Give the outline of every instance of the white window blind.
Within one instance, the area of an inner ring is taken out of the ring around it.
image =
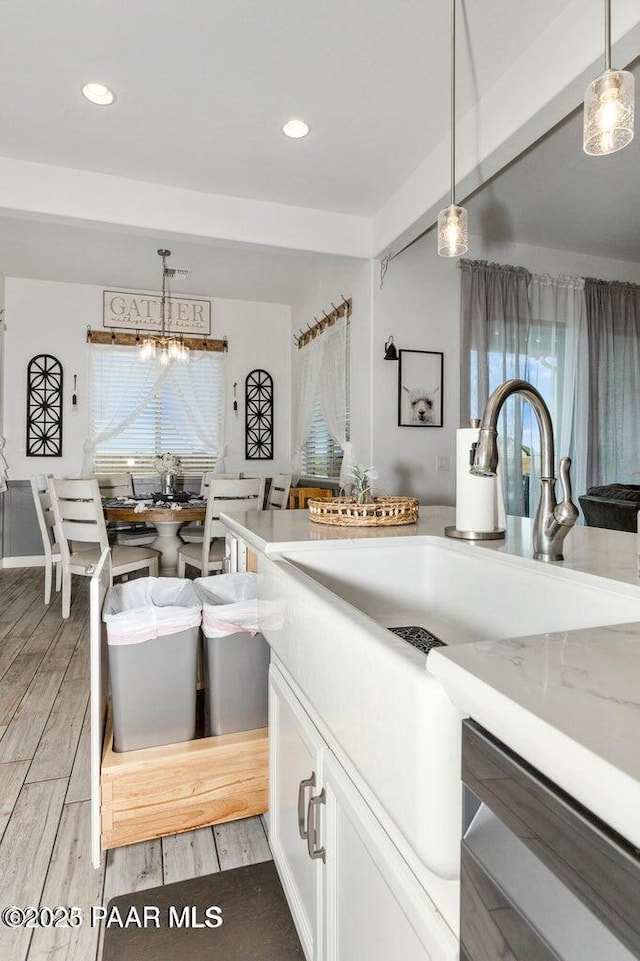
[[[319,400],[315,405],[311,429],[302,450],[301,463],[301,473],[303,477],[335,481],[339,480],[343,454],[342,448],[335,442],[328,429],[321,405]],[[350,325],[347,324],[346,331],[345,376],[346,385],[347,425],[350,420],[350,386],[349,381],[350,359]],[[349,429],[346,436],[349,437]]]
[[[314,417],[311,430],[302,451],[302,473],[303,477],[335,480],[339,478],[343,454],[341,447],[335,443],[328,431],[319,403],[314,409]]]
[[[95,445],[94,470],[103,474],[130,470],[136,473],[155,473],[154,458],[160,453],[169,452],[180,456],[183,474],[196,475],[214,468],[223,444],[225,366],[223,354],[192,351],[188,365],[174,363],[165,369],[156,363],[140,362],[135,348],[92,346],[91,352],[92,394],[92,435]]]

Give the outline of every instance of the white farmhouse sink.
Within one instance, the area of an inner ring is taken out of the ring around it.
[[[292,552],[285,555],[289,561],[316,581],[385,627],[415,624],[425,627],[449,644],[574,629],[637,620],[640,614],[640,589],[602,578],[583,574],[562,567],[499,554],[436,538],[422,537],[395,547],[368,542],[362,546]]]
[[[640,587],[436,538],[426,536],[405,539],[397,546],[375,540],[292,551],[281,560],[260,561],[260,609],[265,615],[264,632],[274,651],[304,693],[326,737],[346,765],[389,833],[414,865],[435,902],[455,930],[457,926],[456,908],[460,826],[460,717],[437,680],[428,673],[425,655],[384,628],[419,624],[450,644],[640,620]],[[268,617],[276,606],[281,617]]]

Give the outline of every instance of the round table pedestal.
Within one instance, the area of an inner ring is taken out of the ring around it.
[[[177,534],[184,521],[173,522],[153,520],[159,534],[150,545],[160,552],[159,567],[160,574],[164,576],[177,576],[178,549],[184,544]]]
[[[138,522],[145,521],[152,524],[156,527],[158,535],[153,542],[152,546],[160,552],[159,565],[159,574],[166,576],[175,576],[177,572],[177,553],[183,542],[178,536],[178,531],[183,524],[198,521],[204,521],[207,509],[202,505],[193,507],[188,505],[179,510],[172,509],[165,507],[152,507],[141,513],[129,507],[105,507],[104,513],[107,520],[112,521]]]

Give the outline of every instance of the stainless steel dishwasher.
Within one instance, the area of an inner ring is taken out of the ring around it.
[[[461,961],[632,961],[640,958],[640,860],[638,851],[473,721],[464,721],[462,772],[465,803],[465,829],[461,849]]]

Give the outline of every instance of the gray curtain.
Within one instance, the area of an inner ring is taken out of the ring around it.
[[[616,483],[640,483],[640,345],[640,286],[628,283],[585,279],[585,290],[589,347],[589,437],[587,467],[587,481],[589,486]]]
[[[467,426],[470,418],[481,417],[490,393],[503,381],[513,378],[526,378],[527,346],[531,319],[528,294],[529,272],[523,268],[479,261],[461,260],[462,283],[461,310],[461,408],[462,426]],[[506,513],[521,516],[526,514],[525,491],[523,477],[521,400],[514,396],[505,403],[499,426],[500,456]]]

